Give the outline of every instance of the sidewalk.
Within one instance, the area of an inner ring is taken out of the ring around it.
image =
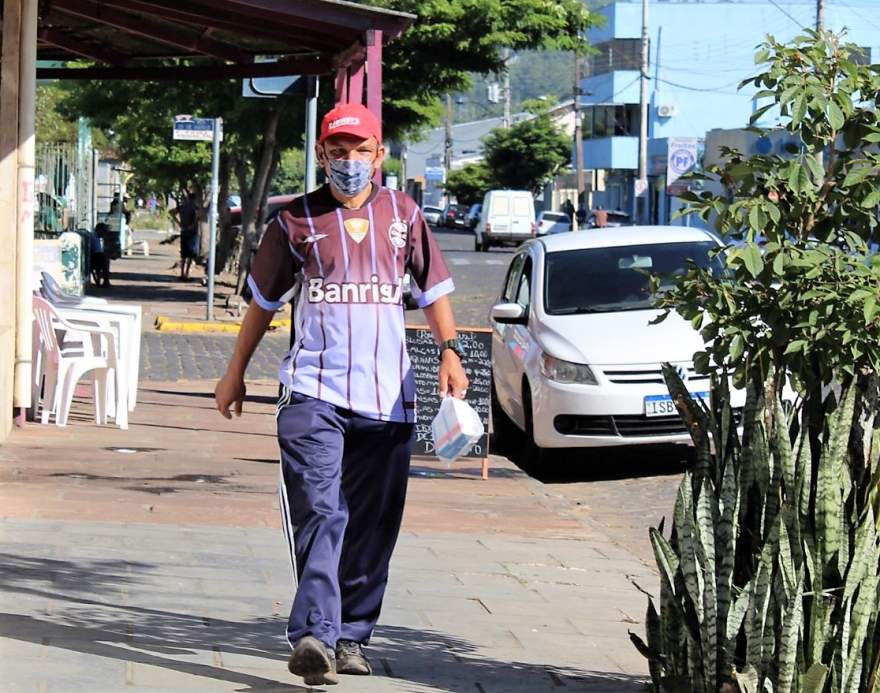
[[[206,274],[205,267],[193,266],[188,283],[180,280],[180,269],[174,265],[179,262],[179,239],[168,243],[173,236],[161,231],[135,229],[134,236],[135,242],[146,241],[149,247],[149,256],[143,256],[138,248],[131,257],[125,256],[111,263],[111,288],[90,287],[87,293],[114,301],[141,303],[144,307],[144,330],[154,330],[156,318],[161,316],[180,322],[194,322],[204,327],[207,323],[206,314],[207,288],[201,284]],[[215,278],[214,322],[228,324],[240,321],[247,307],[235,293],[235,275],[221,274]],[[289,312],[279,314],[279,318],[289,318]]]
[[[36,425],[14,432],[0,456],[0,691],[116,692],[130,688],[148,691],[307,691],[286,670],[283,631],[292,591],[292,578],[278,516],[273,384],[254,387],[243,418],[228,422],[213,411],[210,381],[144,384],[129,432],[90,424],[88,406],[81,402],[68,429]],[[503,458],[494,457],[489,481],[479,480],[479,466],[465,461],[450,468],[414,459],[408,505],[382,618],[369,652],[376,672],[372,679],[344,677],[336,692],[450,692],[643,691],[647,665],[628,640],[627,630],[642,633],[646,600],[630,580],[652,591],[658,581],[652,569],[592,524],[561,495],[550,493]]]

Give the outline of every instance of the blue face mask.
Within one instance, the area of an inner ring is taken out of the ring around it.
[[[329,177],[332,184],[346,197],[354,197],[363,191],[369,184],[373,174],[373,168],[372,163],[360,160],[336,159],[329,159]]]

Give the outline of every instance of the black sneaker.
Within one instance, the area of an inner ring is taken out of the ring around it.
[[[338,640],[335,653],[336,661],[336,672],[340,674],[355,675],[370,675],[372,672],[371,666],[368,661],[363,652],[362,646],[359,642],[348,640]]]
[[[305,636],[297,641],[288,662],[288,669],[292,674],[302,677],[306,685],[332,685],[338,683],[336,668],[335,654],[333,650],[313,636]]]

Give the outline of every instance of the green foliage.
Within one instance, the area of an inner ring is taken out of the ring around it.
[[[270,188],[271,194],[290,194],[303,191],[305,178],[305,154],[302,148],[292,148],[283,151],[271,182]]]
[[[397,159],[386,155],[386,157],[383,162],[382,168],[384,175],[396,175],[400,180],[403,169],[403,165],[400,159]]]
[[[224,118],[223,165],[229,170],[241,164],[252,170],[258,158],[265,123],[275,105],[275,100],[241,98],[239,80],[224,80],[204,83],[99,81],[84,83],[65,83],[66,95],[59,107],[69,117],[84,115],[90,118],[95,126],[114,133],[111,144],[135,171],[134,185],[140,189],[170,192],[190,182],[200,189],[208,188],[211,151],[210,143],[174,141],[171,136],[173,116],[180,114],[208,117],[220,116]],[[303,111],[291,102],[284,115],[285,126],[278,131],[280,149],[302,144]]]
[[[580,0],[560,0],[550,3],[539,0],[383,0],[369,4],[416,14],[419,18],[404,35],[387,46],[384,51],[384,116],[386,131],[392,139],[436,122],[441,113],[437,99],[439,93],[467,91],[472,85],[471,73],[485,74],[500,73],[506,69],[502,49],[509,48],[516,50],[544,49],[561,51],[584,50],[586,45],[581,37],[596,20]]]
[[[537,194],[545,183],[554,177],[560,168],[569,163],[571,155],[571,140],[552,121],[549,115],[543,113],[532,119],[519,122],[506,129],[497,129],[485,139],[485,161],[493,179],[493,187],[529,190]]]
[[[469,163],[459,169],[455,169],[450,172],[444,187],[448,194],[454,197],[459,204],[470,205],[481,202],[486,192],[495,186],[489,169],[483,161],[476,163]]]
[[[880,261],[869,253],[866,242],[876,238],[876,191],[880,186],[880,155],[870,145],[880,140],[880,129],[873,108],[880,93],[880,69],[857,65],[847,57],[853,49],[833,34],[809,32],[785,46],[769,38],[756,57],[765,69],[744,83],[761,87],[760,97],[779,109],[787,130],[801,143],[788,155],[751,156],[727,149],[724,162],[707,173],[724,191],[689,195],[690,212],[712,220],[724,236],[740,240],[721,251],[728,271],[720,274],[692,268],[658,298],[660,307],[677,311],[701,331],[706,347],[694,356],[696,369],[712,376],[712,403],[708,410],[694,402],[671,368],[665,370],[667,384],[696,445],[697,467],[682,483],[670,538],[651,532],[662,576],[660,608],[645,651],[651,659],[655,685],[708,692],[734,682],[742,691],[875,691],[880,683],[880,629],[878,625],[880,570],[880,422],[877,417],[880,398]],[[729,378],[747,393],[739,439],[728,386]]]
[[[745,82],[762,88],[761,96],[779,109],[787,129],[802,145],[789,156],[765,155],[748,158],[734,150],[725,150],[726,161],[709,169],[708,176],[724,186],[723,193],[686,193],[690,207],[685,211],[712,220],[723,235],[742,241],[724,252],[729,273],[722,278],[694,268],[660,302],[666,310],[677,310],[701,329],[708,348],[696,358],[704,373],[711,364],[729,367],[740,384],[753,367],[764,377],[770,370],[791,375],[797,388],[805,392],[837,379],[844,385],[862,371],[880,371],[880,257],[870,254],[866,242],[877,239],[877,207],[880,202],[880,154],[872,144],[880,140],[880,127],[872,106],[880,90],[880,67],[855,65],[848,57],[855,47],[842,44],[835,35],[810,33],[785,46],[770,38],[757,56],[767,69]]]
[[[40,142],[53,143],[59,143],[64,142],[73,143],[77,142],[77,126],[75,121],[64,118],[57,108],[59,102],[63,96],[63,91],[59,85],[54,83],[47,84],[38,84],[36,93],[35,112],[36,119],[35,123],[36,137]]]

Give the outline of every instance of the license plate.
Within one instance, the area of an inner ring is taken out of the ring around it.
[[[677,409],[670,395],[654,395],[644,397],[645,411],[645,417],[656,417],[677,415]],[[696,393],[691,393],[691,397],[701,399],[708,404],[709,400],[709,392],[698,392]]]

